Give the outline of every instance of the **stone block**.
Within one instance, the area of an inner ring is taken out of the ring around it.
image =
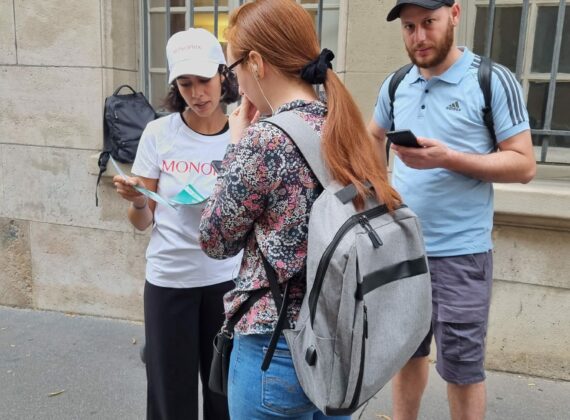
[[[102,181],[99,190],[100,206],[95,208],[95,191],[96,177],[88,172],[88,165],[92,152],[69,149],[8,145],[4,145],[1,159],[4,172],[4,201],[2,205],[7,217],[11,217],[42,222],[105,229],[132,233],[133,229],[126,217],[128,204],[116,194],[110,179]]]
[[[134,71],[124,71],[107,69],[103,69],[103,105],[105,97],[112,95],[116,88],[123,84],[127,84],[137,91],[141,90],[138,88],[139,84],[138,79],[139,73]],[[130,93],[129,89],[125,89],[120,92],[123,93]]]
[[[494,279],[566,289],[570,289],[570,252],[570,232],[507,226],[495,226],[494,233]]]
[[[34,289],[34,300],[37,308],[136,320],[143,319],[142,297],[145,275],[145,251],[148,242],[147,238],[127,233],[58,225],[46,223],[31,223],[32,256]]]
[[[0,0],[0,64],[17,64],[16,43],[14,16],[14,0]]]
[[[112,0],[102,0],[102,34],[103,66],[109,68],[137,71],[137,67],[140,41],[139,18],[138,1],[134,0],[124,0],[120,1]]]
[[[22,67],[9,66],[0,68],[0,90],[4,98],[0,102],[0,137],[4,142],[16,144],[45,145],[60,147],[97,150],[102,146],[102,70],[86,68]]]
[[[0,197],[1,203],[7,203],[4,194],[4,166],[2,157],[3,157],[5,153],[4,149],[4,145],[0,144]],[[0,205],[0,217],[3,217],[6,213],[6,206],[3,204],[4,205]]]
[[[557,379],[570,380],[570,290],[550,287],[544,287],[497,280],[494,284],[487,344],[486,368],[490,369],[521,373]]]
[[[30,243],[29,222],[25,221],[4,218],[0,218],[0,305],[6,305],[22,307],[32,307],[33,303],[32,298],[32,272]]]
[[[359,107],[364,118],[365,123],[368,124],[372,116],[381,84],[384,79],[384,76],[377,73],[371,73],[349,72],[344,75],[344,82],[346,86],[355,99]]]
[[[399,21],[389,23],[385,21],[388,12],[393,6],[394,2],[374,2],[373,6],[369,0],[349,0],[348,5],[348,20],[344,71],[349,72],[377,72],[381,74],[388,74],[409,61],[406,55],[401,33]]]
[[[553,170],[539,170],[540,175],[529,183],[525,184],[499,183],[494,184],[495,193],[495,212],[500,213],[503,217],[506,215],[513,215],[517,217],[529,216],[550,219],[566,219],[570,220],[570,190],[567,183],[570,179],[570,168],[561,168],[559,169],[566,169],[567,179],[562,176],[562,171],[557,173]],[[549,173],[561,177],[558,179],[541,179],[538,177]],[[537,166],[542,169],[542,165]]]
[[[335,59],[333,63],[333,70],[341,77],[346,70],[346,56],[347,38],[346,34],[348,29],[349,21],[349,4],[348,0],[340,0],[339,5],[338,35],[338,44],[335,52]]]
[[[15,0],[16,29],[18,50],[18,60],[19,64],[38,65],[75,66],[101,66],[101,47],[100,2],[91,0],[58,1],[54,0]]]

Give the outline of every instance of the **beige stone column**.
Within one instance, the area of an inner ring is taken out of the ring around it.
[[[340,49],[342,62],[340,70],[346,85],[355,97],[366,122],[371,118],[380,86],[384,79],[392,72],[408,61],[401,36],[399,21],[391,22],[386,22],[386,16],[395,2],[388,0],[377,1],[365,0],[343,0],[341,4],[341,15],[343,19],[340,26],[341,36]],[[343,43],[342,38],[343,31],[346,37]]]
[[[14,305],[129,318],[142,318],[141,292],[144,279],[144,252],[146,237],[134,234],[125,216],[126,204],[117,199],[108,181],[100,187],[100,207],[95,207],[95,177],[88,172],[90,157],[102,148],[102,113],[104,100],[120,83],[128,83],[137,89],[139,76],[139,0],[0,0],[0,116],[0,246],[2,266],[7,267],[0,275],[0,304]]]

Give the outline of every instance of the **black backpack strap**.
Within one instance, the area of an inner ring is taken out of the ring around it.
[[[277,345],[277,342],[285,326],[285,322],[287,317],[287,309],[290,300],[289,289],[290,283],[295,277],[295,276],[286,282],[284,291],[282,297],[281,294],[277,274],[275,270],[263,256],[262,257],[263,261],[272,294],[277,308],[279,312],[279,316],[264,358],[261,368],[265,372],[269,367]]]
[[[287,318],[287,308],[290,300],[289,287],[291,282],[290,280],[285,283],[285,289],[283,294],[282,305],[278,307],[279,311],[279,316],[264,358],[261,368],[265,372],[269,367],[277,345],[277,342],[282,332],[285,327],[285,322]]]
[[[395,129],[394,116],[394,104],[396,91],[398,87],[404,78],[409,72],[413,66],[413,63],[408,63],[395,71],[389,83],[388,91],[389,97],[390,112],[389,116],[391,121],[391,126],[390,131],[393,131]],[[391,140],[387,139],[386,144],[386,154],[387,162],[389,159],[390,141]]]
[[[99,172],[98,175],[96,185],[95,197],[96,201],[96,208],[98,205],[98,186],[100,182],[102,175],[106,170],[108,161],[109,161],[110,156],[110,152],[108,151],[103,151],[100,155],[98,161]]]
[[[285,288],[282,295],[278,281],[278,276],[274,268],[272,267],[263,254],[262,255],[262,259],[272,294],[279,313],[278,319],[265,355],[261,368],[264,372],[268,369],[271,363],[277,344],[277,342],[282,332],[285,328],[285,323],[287,319],[287,311],[290,301],[290,295],[289,291],[290,285],[295,279],[306,275],[306,268],[304,268],[285,283]]]
[[[492,112],[492,92],[491,88],[492,66],[493,64],[490,58],[481,55],[481,60],[478,72],[478,81],[484,97],[485,105],[482,111],[484,123],[488,130],[493,142],[493,146],[496,151],[497,148],[497,141],[494,126],[494,120]]]
[[[277,309],[281,308],[283,304],[283,299],[281,295],[281,291],[279,286],[278,281],[277,273],[267,260],[263,254],[261,253],[263,263],[268,279],[270,287],[271,292],[273,296]]]
[[[107,105],[108,97],[105,101],[103,120],[103,150],[99,156],[98,162],[99,172],[97,179],[96,186],[95,195],[96,203],[96,207],[98,207],[98,188],[101,178],[107,167],[107,164],[109,160],[112,147],[112,143],[110,137],[110,133],[105,114],[107,111]],[[122,85],[116,90],[114,94],[116,94],[124,85]]]
[[[389,116],[392,122],[391,129],[392,131],[394,128],[394,108],[395,94],[398,87],[404,78],[409,72],[413,66],[413,63],[408,63],[400,68],[394,72],[394,74],[389,83],[388,91],[390,103],[390,112]]]

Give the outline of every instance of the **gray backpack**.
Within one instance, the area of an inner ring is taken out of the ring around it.
[[[284,329],[288,299],[288,287],[281,296],[275,271],[265,259],[264,263],[277,307],[281,308],[279,320],[261,369],[268,369],[278,336],[283,332],[291,352],[297,376],[306,395],[326,415],[349,415],[374,396],[411,357],[427,334],[431,320],[431,283],[420,225],[416,215],[404,205],[392,213],[374,199],[370,199],[364,211],[357,212],[352,202],[356,194],[354,186],[343,187],[330,179],[320,154],[320,138],[306,122],[293,112],[284,112],[264,121],[279,127],[294,141],[324,189],[312,207],[309,220],[306,274],[307,290],[295,329]]]

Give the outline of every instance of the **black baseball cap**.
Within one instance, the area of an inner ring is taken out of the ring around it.
[[[455,0],[397,0],[396,5],[392,8],[387,17],[387,21],[392,21],[399,18],[401,10],[405,5],[409,4],[416,5],[423,8],[434,10],[439,8],[445,5],[448,6],[452,6],[455,2]]]

